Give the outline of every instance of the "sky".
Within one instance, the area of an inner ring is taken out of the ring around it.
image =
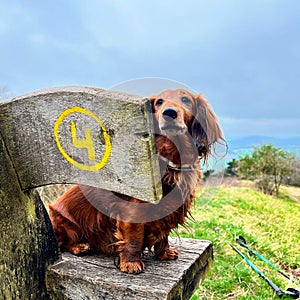
[[[141,78],[153,78],[162,80],[162,90],[170,81],[189,87],[195,91],[203,93],[212,105],[219,119],[226,137],[257,135],[280,137],[300,136],[300,116],[299,111],[300,89],[300,0],[196,0],[192,1],[162,0],[143,1],[137,0],[91,0],[31,1],[0,0],[0,91],[4,89],[9,96],[17,96],[41,89],[69,85],[90,86],[108,89],[115,87],[120,87],[120,83],[135,81],[135,86],[144,82]]]

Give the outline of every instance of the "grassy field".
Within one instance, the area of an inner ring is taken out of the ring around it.
[[[242,235],[246,240],[248,245],[268,259],[287,273],[300,277],[300,189],[284,187],[281,193],[281,197],[277,199],[260,193],[249,187],[242,187],[222,186],[205,188],[199,196],[193,210],[194,221],[188,222],[187,227],[178,229],[180,236],[201,239],[207,239],[212,241],[214,246],[214,265],[210,273],[194,295],[191,300],[202,299],[274,299],[278,298],[271,289],[242,259],[224,240],[230,241],[245,253],[247,252],[235,243],[235,236]],[[273,281],[284,291],[288,287],[300,288],[300,287],[292,284],[286,279],[256,258],[251,255],[250,259]],[[220,238],[214,231],[215,227],[219,228],[225,239]],[[281,299],[291,299],[286,295]]]

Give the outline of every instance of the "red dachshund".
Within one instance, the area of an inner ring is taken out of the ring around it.
[[[154,97],[149,97],[152,103],[155,127],[155,137],[162,177],[163,196],[159,204],[152,204],[127,196],[94,187],[76,185],[68,191],[53,204],[49,206],[50,217],[57,237],[58,243],[62,251],[66,250],[76,255],[81,255],[87,253],[92,249],[107,254],[117,254],[120,259],[120,270],[129,273],[141,273],[145,266],[141,258],[144,248],[153,249],[158,260],[171,260],[179,257],[176,249],[169,246],[168,239],[169,232],[180,224],[184,224],[186,217],[195,198],[195,189],[201,178],[200,161],[207,159],[215,142],[224,139],[215,115],[208,102],[202,95],[194,95],[183,89],[178,90],[167,90]]]

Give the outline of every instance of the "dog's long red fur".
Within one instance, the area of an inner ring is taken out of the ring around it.
[[[175,259],[179,256],[177,250],[169,246],[168,237],[171,230],[184,223],[195,197],[195,189],[201,178],[200,161],[207,159],[214,143],[223,138],[217,119],[208,102],[202,95],[194,95],[184,90],[167,90],[154,97],[149,97],[152,103],[155,126],[155,135],[157,152],[161,158],[160,163],[162,178],[163,196],[159,204],[152,204],[127,196],[94,187],[75,185],[53,204],[49,206],[49,214],[57,237],[58,243],[62,251],[66,250],[76,255],[87,253],[92,249],[107,254],[115,254],[120,256],[120,271],[131,273],[140,273],[144,268],[141,255],[144,249],[154,247],[154,252],[157,258],[161,260]]]

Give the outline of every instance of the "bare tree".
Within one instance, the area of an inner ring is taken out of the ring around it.
[[[5,86],[1,86],[0,84],[0,102],[4,101],[10,98],[11,98],[11,94],[9,92],[8,88]]]

